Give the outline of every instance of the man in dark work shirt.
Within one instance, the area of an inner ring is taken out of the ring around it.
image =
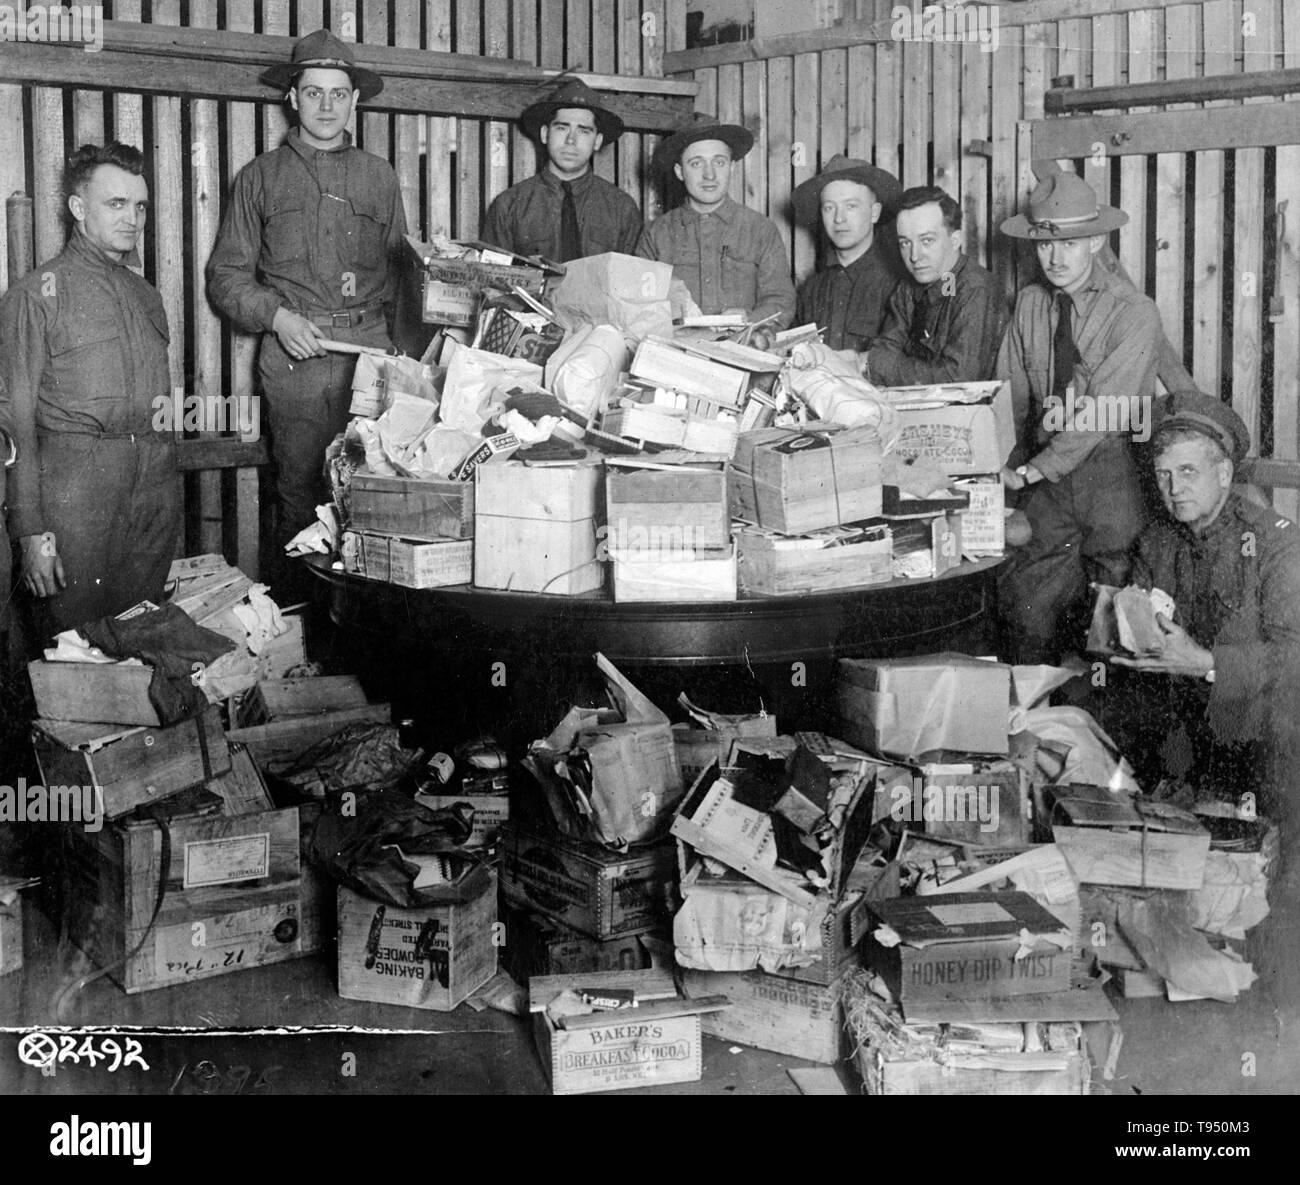
[[[863,375],[874,385],[891,387],[935,383],[975,382],[992,378],[999,348],[1008,320],[1008,301],[996,278],[962,253],[960,205],[948,194],[935,186],[909,188],[897,201],[894,228],[901,258],[911,278],[899,284],[889,301],[883,331],[862,358]]]
[[[814,322],[825,330],[825,344],[833,350],[860,353],[868,348],[883,329],[887,304],[900,278],[898,266],[883,242],[875,236],[876,225],[900,194],[902,185],[891,174],[866,162],[838,154],[829,161],[822,172],[797,186],[793,194],[796,218],[807,223],[819,220],[833,251],[828,266],[805,281],[798,292],[795,325]]]
[[[525,132],[544,146],[548,160],[544,170],[499,194],[491,203],[480,232],[483,241],[524,256],[538,255],[561,262],[609,252],[634,253],[643,226],[637,203],[624,191],[594,174],[591,163],[596,153],[619,138],[623,129],[622,119],[601,105],[599,97],[581,81],[571,80],[558,87],[549,98],[525,109],[520,120]]]

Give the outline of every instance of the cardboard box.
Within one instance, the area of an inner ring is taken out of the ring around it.
[[[670,840],[620,853],[598,845],[555,835],[544,835],[507,823],[500,832],[503,848],[502,883],[505,900],[518,907],[535,911],[594,938],[605,939],[654,931],[668,924],[671,910],[670,900],[675,878],[675,853]]]
[[[1211,836],[1192,814],[1163,802],[1150,802],[1111,794],[1105,787],[1068,787],[1066,793],[1054,795],[1050,807],[1054,842],[1060,847],[1076,877],[1082,883],[1146,888],[1198,890],[1203,886]]]
[[[715,761],[726,765],[733,740],[740,738],[768,738],[777,736],[777,724],[775,715],[753,717],[726,728],[716,729],[695,728],[685,724],[673,724],[672,733],[675,753],[684,786],[692,786],[705,768]]]
[[[1018,996],[1053,994],[1070,989],[1071,937],[1068,928],[1027,894],[1018,892],[978,892],[886,899],[869,903],[872,924],[863,949],[865,965],[880,974],[900,1004],[908,1022],[949,1019],[944,1006],[964,1008],[969,1000],[1002,1000]],[[881,925],[899,939],[892,947],[882,943]],[[1024,945],[1029,949],[1022,958],[1015,957]]]
[[[610,435],[634,441],[643,447],[647,442],[673,448],[683,448],[687,419],[683,414],[648,405],[634,404],[614,407],[605,412],[601,419],[601,430]]]
[[[482,299],[482,292],[469,285],[453,284],[426,275],[424,282],[422,310],[422,320],[426,323],[473,329],[477,320],[479,307]]]
[[[484,869],[474,875],[478,889],[465,900],[407,909],[372,901],[344,885],[338,885],[339,996],[344,999],[371,1001],[439,1011],[453,1010],[497,973],[497,880],[495,870]]]
[[[96,834],[67,826],[70,937],[130,995],[299,957],[320,948],[304,931],[299,808],[267,809],[237,815],[206,813],[200,807],[175,817],[167,826],[170,858],[157,920],[150,924],[160,889],[163,836],[154,821],[109,824]]]
[[[371,531],[401,536],[407,539],[441,540],[472,538],[474,530],[474,487],[472,483],[400,477],[387,477],[360,471],[353,476],[350,491],[350,526],[356,531]]]
[[[529,1002],[538,1050],[555,1095],[580,1094],[697,1081],[702,1073],[701,1017],[693,1014],[642,1020],[637,1017],[638,1008],[608,1014],[608,1023],[570,1031],[559,1027],[547,1016],[546,1006],[563,991],[583,986],[633,988],[639,999],[651,1003],[677,999],[670,972],[651,970],[636,972],[585,972],[575,976],[538,977],[530,983]]]
[[[970,500],[968,507],[960,511],[962,552],[968,557],[1001,556],[1005,550],[1005,489],[998,475],[957,482],[958,487],[968,493]]]
[[[922,518],[891,520],[892,544],[892,573],[897,578],[932,578],[958,567],[963,555],[963,517],[955,513]]]
[[[891,451],[901,457],[924,457],[936,462],[946,475],[955,476],[999,473],[1015,445],[1015,427],[1009,381],[988,382],[879,389],[876,396],[893,404],[898,416],[898,430]]]
[[[370,532],[345,532],[343,553],[346,569],[356,575],[417,589],[470,584],[473,573],[474,542],[470,539],[434,541],[410,539]]]
[[[152,667],[133,663],[50,662],[39,660],[28,663],[28,671],[35,699],[38,717],[58,721],[158,726],[162,722],[147,693],[154,671]]]
[[[1031,805],[1026,776],[1020,768],[1009,762],[985,764],[967,762],[948,765],[922,764],[903,821],[913,825],[923,824],[925,834],[986,848],[1003,848],[1027,845],[1031,840]]]
[[[387,381],[382,352],[364,350],[357,356],[352,383],[352,396],[349,408],[349,415],[374,419],[383,413]]]
[[[648,559],[644,552],[609,549],[614,602],[653,602],[666,603],[732,601],[737,600],[737,560],[734,546],[720,551],[697,551],[678,558]]]
[[[468,804],[474,811],[471,836],[466,846],[476,848],[490,846],[498,841],[501,828],[509,819],[509,797],[507,793],[492,794],[460,793],[431,794],[422,792],[416,795],[416,801],[435,810],[447,808],[460,804]]]
[[[881,467],[881,441],[872,429],[841,429],[838,425],[815,424],[803,429],[772,428],[741,434],[730,471],[730,495],[733,515],[758,526],[792,535],[876,517],[882,510]]]
[[[572,596],[602,588],[605,570],[597,557],[598,534],[605,521],[602,465],[590,463],[553,467],[507,462],[482,466],[478,471],[475,515],[474,582],[476,587]]]
[[[688,997],[723,995],[732,1003],[728,1008],[700,1016],[703,1033],[725,1040],[814,1062],[835,1064],[840,1058],[843,1023],[842,999],[844,976],[829,985],[801,982],[779,974],[761,972],[707,972],[687,969],[682,972],[683,989]]]
[[[741,528],[736,532],[738,585],[746,593],[775,596],[814,593],[886,582],[892,579],[892,535],[887,525],[870,528],[866,538],[859,542],[840,544],[837,539],[855,536],[857,532],[840,527],[803,536],[784,536],[752,527]]]
[[[105,819],[113,820],[145,804],[152,804],[228,771],[232,761],[217,709],[211,707],[200,716],[166,728],[147,728],[42,720],[33,722],[32,740],[45,786],[95,787]]]
[[[21,890],[33,882],[20,878],[10,878],[0,875],[0,976],[21,970],[24,959],[23,918],[24,904]]]
[[[885,756],[912,759],[935,750],[1004,756],[1008,753],[1011,667],[950,652],[892,660],[840,660],[837,682],[837,699],[844,740]]]
[[[552,920],[522,910],[510,909],[506,915],[504,962],[516,980],[525,984],[537,976],[568,975],[586,972],[643,970],[652,966],[651,954],[641,939],[649,935],[626,935],[604,941],[592,938]],[[671,942],[666,932],[659,937],[666,943]]]
[[[703,396],[735,408],[740,408],[751,377],[747,371],[689,353],[661,339],[650,337],[639,344],[629,371],[631,376],[651,385]]]
[[[317,676],[289,679],[268,679],[259,681],[247,694],[239,707],[238,720],[240,727],[247,727],[279,720],[326,714],[332,711],[368,706],[369,701],[358,679],[351,675]]]
[[[731,528],[725,464],[646,467],[645,462],[610,459],[606,464],[607,539],[610,547],[627,553],[645,552],[657,559],[663,551],[674,554],[730,548]]]

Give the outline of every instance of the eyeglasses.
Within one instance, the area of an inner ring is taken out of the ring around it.
[[[300,97],[314,104],[320,104],[326,92],[321,87],[309,86],[300,89],[298,93]],[[353,94],[351,89],[340,87],[330,89],[328,93],[333,104],[342,104],[350,100]]]

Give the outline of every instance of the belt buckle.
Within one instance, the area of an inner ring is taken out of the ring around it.
[[[330,316],[332,328],[349,328],[353,325],[352,314],[348,312],[332,313]]]

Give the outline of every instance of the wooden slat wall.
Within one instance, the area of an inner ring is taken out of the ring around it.
[[[60,180],[66,154],[81,143],[115,137],[145,149],[153,208],[142,246],[146,275],[161,291],[173,327],[169,359],[173,386],[189,394],[254,394],[256,339],[233,330],[209,309],[204,290],[204,267],[230,185],[239,169],[257,154],[279,145],[289,125],[279,105],[156,95],[6,85],[0,82],[0,200],[17,190],[34,195],[34,255],[38,262],[58,253],[66,233]],[[106,19],[300,36],[326,24],[345,40],[514,58],[547,68],[592,73],[661,76],[663,55],[685,49],[686,0],[329,0],[296,0],[264,4],[250,0],[109,0]],[[483,211],[497,192],[535,172],[538,153],[513,124],[440,115],[361,113],[350,125],[360,147],[389,159],[397,172],[412,234],[475,238]],[[257,572],[261,477],[256,469],[202,471],[187,478],[187,550],[221,551],[251,574]],[[658,137],[626,132],[617,147],[600,153],[596,169],[656,212],[660,194],[642,166]],[[11,282],[7,238],[0,225],[0,293]],[[752,177],[760,200],[767,186],[762,169]],[[760,86],[751,98],[760,111],[767,92]]]
[[[1162,4],[1104,0],[1086,6],[1054,0],[1000,6],[999,44],[991,54],[972,42],[896,42],[889,36],[896,6],[890,0],[859,0],[840,9],[860,25],[811,31],[762,42],[697,51],[667,61],[668,72],[687,64],[700,87],[696,108],[733,120],[740,114],[758,138],[753,155],[768,175],[765,196],[745,179],[747,201],[780,223],[797,283],[812,273],[818,245],[807,229],[790,226],[789,191],[836,153],[849,152],[895,172],[905,184],[937,183],[963,201],[968,251],[995,271],[1009,291],[1036,274],[1034,258],[997,233],[999,223],[1022,206],[1034,183],[1030,121],[1044,119],[1044,93],[1059,75],[1071,75],[1077,88],[1300,67],[1300,7],[1288,0],[1203,0]],[[1230,398],[1269,458],[1300,459],[1300,129],[1295,147],[1220,149],[1074,162],[1105,200],[1117,200],[1131,218],[1116,242],[1120,263],[1161,309],[1167,335],[1201,388]],[[1277,489],[1276,506],[1293,518],[1300,506],[1296,490]],[[755,107],[756,82],[766,83],[766,107]]]

